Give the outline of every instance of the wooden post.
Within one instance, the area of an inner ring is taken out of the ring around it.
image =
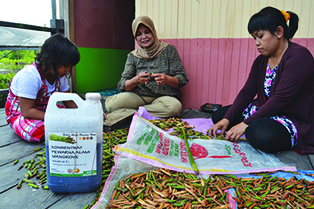
[[[60,18],[64,20],[64,32],[65,36],[69,38],[73,43],[75,43],[75,39],[74,16],[74,0],[60,0],[59,5],[60,14]],[[72,92],[76,93],[76,75],[75,66],[72,70],[72,75],[70,79],[68,79],[68,80],[70,87],[70,92]]]

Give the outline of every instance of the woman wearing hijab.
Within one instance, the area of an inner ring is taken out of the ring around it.
[[[152,115],[156,117],[170,117],[179,115],[181,111],[182,106],[180,101],[182,96],[179,88],[185,86],[189,80],[179,54],[174,46],[158,40],[157,34],[152,20],[146,16],[140,16],[132,22],[132,31],[139,47],[128,54],[128,56],[122,77],[118,84],[118,89],[123,92],[107,98],[105,105],[107,110],[109,113],[117,109],[124,108],[137,109],[142,106]]]

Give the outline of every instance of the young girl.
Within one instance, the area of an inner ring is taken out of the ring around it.
[[[30,65],[26,66],[15,75],[12,80],[9,87],[9,94],[5,105],[6,119],[14,131],[23,139],[32,142],[44,141],[44,117],[49,98],[54,92],[69,92],[69,86],[66,77],[67,75],[71,74],[72,67],[78,63],[80,59],[80,54],[75,44],[61,34],[55,34],[46,40],[41,48],[40,52],[35,59],[35,63]],[[76,104],[72,101],[63,101],[64,105],[68,108],[75,108]]]
[[[298,16],[291,12],[280,11],[272,7],[266,7],[251,17],[248,26],[248,30],[254,39],[258,52],[262,54],[255,59],[248,78],[244,86],[237,96],[232,105],[224,107],[214,113],[212,118],[215,125],[210,128],[210,134],[215,135],[220,128],[223,134],[226,131],[226,138],[232,141],[236,141],[245,133],[246,138],[252,146],[265,152],[276,152],[292,148],[300,154],[307,154],[314,153],[314,61],[313,56],[308,49],[290,41],[297,30],[298,26]],[[286,22],[289,20],[289,28]]]

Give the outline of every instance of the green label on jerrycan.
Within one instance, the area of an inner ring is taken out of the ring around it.
[[[48,133],[49,147],[50,176],[67,177],[81,177],[92,176],[97,175],[97,148],[96,150],[97,142],[97,134],[93,132],[91,133],[69,133],[52,132]]]

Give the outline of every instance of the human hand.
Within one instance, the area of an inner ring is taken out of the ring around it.
[[[103,120],[106,120],[107,117],[105,113],[103,113]]]
[[[151,74],[147,73],[147,71],[142,72],[144,71],[141,72],[135,77],[137,81],[138,84],[142,84],[142,85],[146,84],[145,85],[149,83],[150,79],[149,75]]]
[[[226,133],[226,140],[233,141],[238,141],[239,138],[244,134],[246,129],[249,126],[243,122],[240,123],[234,126],[227,132]]]
[[[220,130],[221,130],[222,135],[223,134],[228,126],[229,124],[229,120],[225,118],[224,118],[217,123],[212,126],[209,130],[209,134],[212,136],[216,137],[217,135],[217,131]]]
[[[168,84],[171,77],[172,76],[165,75],[167,74],[159,73],[154,73],[156,74],[152,74],[151,77],[154,77],[157,84],[158,85],[164,85]]]

